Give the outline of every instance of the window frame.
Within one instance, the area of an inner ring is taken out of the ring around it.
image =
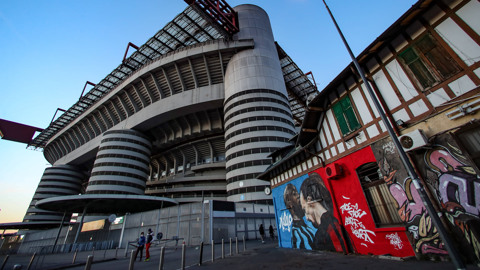
[[[406,48],[398,53],[398,60],[403,66],[407,74],[418,88],[423,91],[428,90],[451,77],[457,74],[462,70],[460,66],[448,52],[434,36],[427,32],[427,33],[421,36]],[[416,58],[406,59],[409,53],[414,54]]]
[[[359,180],[363,192],[373,220],[377,228],[384,227],[401,226],[403,223],[397,211],[395,200],[390,193],[387,185],[380,174],[379,165],[375,162],[367,162],[357,167],[355,171]],[[376,203],[370,191],[373,187],[378,195],[383,195],[378,197]],[[369,182],[363,181],[364,178],[370,176],[375,176],[379,178]],[[369,174],[362,174],[367,170]],[[383,215],[379,214],[379,210],[383,213]],[[389,203],[390,207],[387,207]]]
[[[353,103],[348,94],[338,100],[335,104],[333,104],[331,108],[334,116],[338,125],[338,127],[343,136],[346,137],[351,134],[360,129],[362,125],[358,117]]]

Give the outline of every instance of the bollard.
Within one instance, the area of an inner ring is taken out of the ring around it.
[[[229,245],[230,251],[229,256],[232,256],[232,238],[230,238],[230,247]]]
[[[105,261],[107,250],[106,248],[104,254],[103,258]]]
[[[211,246],[212,256],[211,261],[214,262],[215,258],[215,244],[213,239],[211,242]]]
[[[181,266],[181,270],[184,270],[185,268],[185,252],[186,248],[185,244],[182,244],[182,253]]]
[[[221,249],[222,253],[221,258],[224,259],[225,257],[224,241],[224,240],[222,237],[222,242]]]
[[[32,265],[34,260],[36,256],[36,252],[33,253],[35,254],[33,254],[31,259],[27,268],[27,270],[29,270],[31,266]]]
[[[131,252],[129,264],[129,270],[133,270],[134,268],[134,250],[131,251]]]
[[[238,247],[238,237],[235,237],[236,244],[235,249],[236,247],[236,254],[238,255],[239,252]]]
[[[163,270],[164,261],[165,247],[164,245],[162,248],[161,246],[160,254],[159,269],[159,270]]]
[[[92,256],[94,256],[95,251],[95,247],[92,248],[93,252],[92,250]]]
[[[72,264],[74,264],[75,263],[78,251],[78,247],[75,252],[73,257]]]
[[[1,268],[0,269],[3,270],[9,258],[9,255],[6,255],[6,256],[3,263],[2,264]]]
[[[89,255],[87,258],[87,261],[84,269],[86,270],[90,270],[91,268],[91,267],[93,260],[93,255]]]
[[[200,266],[202,265],[203,257],[203,240],[200,244],[199,260],[199,261],[198,265]]]
[[[118,247],[116,247],[115,255],[115,259],[117,259]]]
[[[243,250],[245,253],[246,249],[246,245],[245,238],[245,234],[243,237]]]

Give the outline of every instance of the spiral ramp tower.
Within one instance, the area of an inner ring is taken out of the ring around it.
[[[69,212],[69,216],[63,217],[64,213],[52,211],[42,210],[35,207],[36,202],[43,199],[60,196],[75,195],[82,192],[82,183],[84,182],[85,176],[80,170],[72,166],[66,165],[58,165],[46,168],[44,172],[23,220],[26,223],[53,223],[53,224],[62,222],[62,219],[66,220],[70,220],[71,214]]]
[[[239,39],[252,38],[255,42],[255,49],[240,52],[232,58],[227,68],[225,78],[225,101],[224,105],[225,119],[225,142],[227,159],[226,170],[228,200],[233,201],[250,201],[268,204],[271,200],[270,196],[264,193],[265,187],[270,186],[269,182],[256,179],[256,175],[262,172],[272,163],[268,155],[278,149],[288,145],[288,141],[295,133],[294,125],[280,63],[276,49],[268,16],[265,11],[255,5],[242,5],[235,8],[238,13],[240,31],[234,36]]]

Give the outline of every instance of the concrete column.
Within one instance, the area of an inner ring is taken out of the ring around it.
[[[99,148],[86,191],[87,194],[114,194],[118,192],[130,194],[145,195],[146,182],[149,174],[149,168],[151,149],[151,143],[148,138],[138,131],[126,129],[127,130],[118,130],[108,131],[104,133]]]
[[[225,77],[225,99],[224,108],[225,130],[227,183],[228,201],[241,201],[264,202],[272,198],[264,194],[264,188],[270,182],[256,179],[255,175],[262,172],[270,165],[271,161],[268,155],[277,149],[288,145],[287,140],[295,134],[293,121],[284,80],[268,16],[264,10],[254,5],[241,5],[234,8],[238,13],[240,31],[235,35],[234,39],[254,39],[255,48],[242,51],[233,56],[227,67]],[[240,189],[240,193],[234,195],[232,191]]]

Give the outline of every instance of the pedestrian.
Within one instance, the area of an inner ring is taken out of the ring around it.
[[[141,232],[140,236],[137,242],[137,249],[134,257],[134,261],[135,261],[139,252],[140,252],[140,257],[139,261],[142,261],[143,251],[146,241],[144,234],[144,232]]]
[[[274,229],[272,225],[270,225],[269,228],[269,234],[272,240],[274,240]]]
[[[261,237],[262,243],[265,243],[264,239],[265,233],[264,228],[262,223],[259,228],[259,232]]]
[[[153,241],[153,233],[151,229],[149,227],[146,239],[146,246],[145,244],[146,250],[146,258],[145,260],[146,262],[150,260],[150,254],[149,250],[151,245]]]

